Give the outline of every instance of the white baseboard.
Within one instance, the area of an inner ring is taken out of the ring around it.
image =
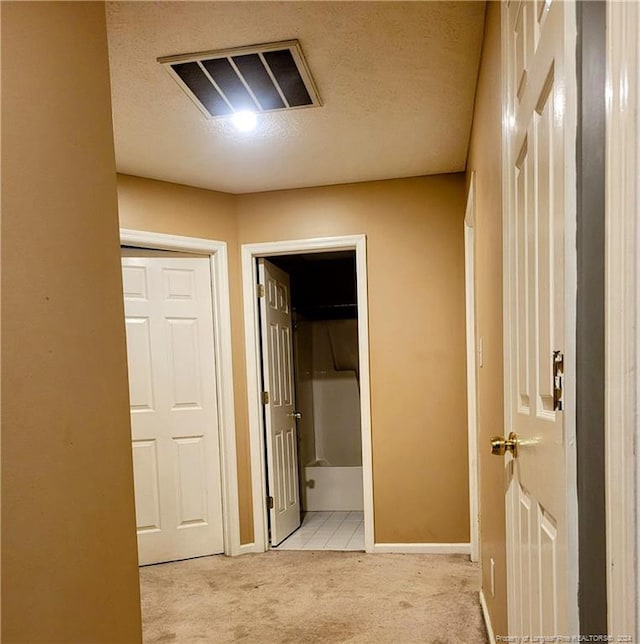
[[[488,637],[490,644],[496,644],[496,640],[492,626],[490,616],[483,591],[484,590],[480,590],[479,595],[482,612],[485,624]]]
[[[254,542],[248,544],[240,544],[238,551],[233,555],[242,555],[254,553],[262,553],[266,551]]]
[[[379,543],[373,545],[373,553],[424,554],[461,554],[470,555],[471,549],[469,543]],[[260,546],[254,543],[240,545],[237,554],[239,555],[265,552]]]
[[[373,547],[373,553],[393,553],[416,554],[463,554],[470,555],[471,548],[469,543],[376,543]]]

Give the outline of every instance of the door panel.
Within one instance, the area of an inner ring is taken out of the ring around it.
[[[574,10],[572,2],[522,0],[503,5],[503,24],[508,45],[505,95],[511,127],[506,129],[507,191],[505,226],[506,324],[505,332],[506,372],[506,432],[515,431],[519,440],[517,459],[507,455],[508,488],[506,497],[508,569],[509,635],[523,637],[568,635],[568,554],[566,446],[564,438],[564,413],[554,402],[553,351],[565,352],[564,323],[565,319],[564,232],[566,214],[564,187],[569,164],[575,163],[573,150],[565,149],[565,132],[576,124],[568,122],[567,84],[575,81],[565,76],[565,12]]]
[[[126,322],[128,357],[128,361],[132,368],[129,369],[130,407],[139,411],[153,409],[153,389],[150,330],[149,319],[129,317]]]
[[[198,320],[193,318],[166,319],[170,368],[169,372],[170,376],[171,410],[175,411],[188,408],[201,409],[200,379],[198,370],[192,367],[198,362],[199,349],[198,344]]]
[[[130,394],[136,514],[140,565],[219,553],[223,552],[222,509],[211,291],[209,260],[204,258],[122,258]]]
[[[260,298],[261,327],[263,346],[263,376],[265,389],[269,395],[269,401],[265,406],[265,420],[269,495],[275,500],[270,511],[271,544],[276,546],[300,526],[300,511],[297,452],[297,430],[294,416],[295,404],[292,345],[292,325],[290,303],[290,280],[287,274],[266,260],[259,259],[259,281],[265,288],[265,297]]]
[[[178,476],[178,484],[177,488],[178,496],[177,508],[178,512],[178,527],[184,527],[190,525],[206,525],[208,517],[207,508],[206,470],[204,437],[174,438]]]
[[[133,461],[136,516],[136,524],[139,532],[158,531],[160,526],[159,489],[157,444],[155,440],[141,440],[133,442]]]

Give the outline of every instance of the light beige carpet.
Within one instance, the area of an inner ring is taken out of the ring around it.
[[[487,642],[478,600],[479,568],[462,555],[427,555],[367,554],[355,552],[272,551],[233,558],[217,556],[146,567],[140,570],[145,643],[193,643],[244,642],[293,644],[334,642],[375,643],[482,644]]]

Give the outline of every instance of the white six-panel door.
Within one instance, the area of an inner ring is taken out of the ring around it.
[[[507,527],[509,635],[521,637],[568,635],[568,549],[566,445],[564,415],[554,397],[553,353],[566,351],[565,318],[564,230],[567,211],[565,190],[576,189],[567,182],[569,166],[575,163],[575,152],[566,142],[565,133],[576,124],[569,121],[568,88],[574,81],[565,70],[565,12],[575,10],[572,2],[553,0],[513,0],[503,5],[506,65],[506,164],[507,198],[505,206],[506,341],[506,432],[515,431],[519,442],[518,458],[508,458]]]
[[[287,274],[266,260],[259,259],[259,279],[265,290],[260,302],[262,345],[263,382],[268,395],[268,402],[265,406],[265,414],[268,484],[269,495],[273,498],[273,506],[270,510],[271,545],[277,545],[300,526],[300,515],[301,509],[299,497],[297,451],[297,429],[294,415],[295,399],[292,342],[292,318],[290,300],[290,280]]]
[[[212,313],[210,269],[208,258],[136,258],[122,258],[131,415],[136,515],[140,564],[149,564],[223,552],[222,508]]]

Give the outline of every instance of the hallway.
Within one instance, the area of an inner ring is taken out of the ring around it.
[[[558,0],[345,2],[14,1],[0,1],[2,97],[2,392],[1,442],[2,588],[0,642],[76,644],[346,642],[415,644],[587,638],[640,641],[640,413],[640,2]],[[355,255],[355,295],[317,305],[317,322],[357,322],[357,362],[329,326],[317,337],[332,350],[318,365],[312,336],[304,364],[295,364],[294,325],[305,323],[291,283],[260,281],[259,259],[304,262],[318,284],[333,292],[345,283],[314,265]],[[322,403],[348,382],[359,400],[359,458],[334,458],[329,435],[345,443],[357,405],[341,404],[325,415]],[[140,258],[180,260],[181,267],[123,277],[122,246]],[[334,475],[362,483],[362,503],[342,487],[323,505],[313,498]],[[324,412],[303,441],[304,398]],[[161,542],[166,534],[195,541],[187,552]],[[279,353],[268,371],[259,349],[270,340]],[[291,317],[291,325],[268,326],[268,311]],[[297,525],[305,510],[330,514]],[[144,542],[159,544],[153,558],[142,552]]]
[[[243,641],[269,644],[329,642],[389,643],[394,642],[442,644],[480,644],[487,641],[478,600],[480,581],[479,568],[462,555],[368,555],[352,552],[271,551],[266,553],[233,558],[217,556],[146,567],[140,569],[144,643],[176,642],[181,644]]]

